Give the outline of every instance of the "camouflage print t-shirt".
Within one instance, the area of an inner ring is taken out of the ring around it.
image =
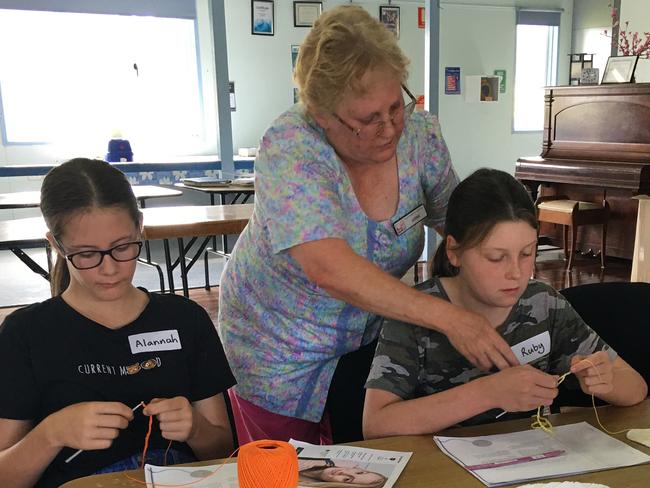
[[[451,344],[445,335],[435,331],[410,324],[386,319],[379,340],[366,387],[388,391],[406,400],[422,397],[455,387],[490,373],[482,372],[463,357]],[[562,375],[569,370],[571,357],[577,354],[588,355],[601,350],[606,350],[612,360],[618,355],[592,329],[588,327],[567,301],[551,287],[540,282],[532,280],[502,325],[496,329],[510,346],[522,364],[529,364],[550,374]],[[417,286],[418,290],[450,301],[439,280],[434,278]],[[462,423],[468,425],[493,421],[500,410],[490,410]],[[564,383],[569,388],[578,388],[579,384],[573,375],[569,375]],[[528,412],[504,415],[501,419],[529,416]]]

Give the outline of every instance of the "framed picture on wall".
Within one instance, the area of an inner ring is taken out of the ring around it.
[[[602,82],[603,84],[612,83],[629,83],[634,82],[634,74],[639,56],[636,55],[632,56],[609,56],[604,72]]]
[[[396,38],[399,39],[400,31],[400,7],[394,6],[379,6],[379,18],[382,23],[391,31],[395,34]]]
[[[322,12],[322,1],[293,1],[294,27],[312,27],[315,21]]]
[[[274,35],[274,4],[273,0],[251,0],[251,19],[252,35]]]

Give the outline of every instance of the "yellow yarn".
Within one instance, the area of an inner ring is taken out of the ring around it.
[[[549,434],[553,435],[553,427],[549,419],[541,415],[541,406],[539,406],[536,415],[532,417],[534,419],[531,425],[531,429],[540,429]],[[593,393],[591,395],[592,399],[592,403],[598,425],[600,426],[602,430],[611,435],[624,433],[630,430],[629,428],[614,432],[610,431],[601,423],[595,403],[595,397]],[[571,372],[569,371],[561,376],[558,380],[557,385],[560,385]],[[588,362],[596,371],[600,377],[598,370],[594,364],[587,359],[581,360]]]

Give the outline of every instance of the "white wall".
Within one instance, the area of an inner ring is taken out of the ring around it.
[[[540,154],[542,133],[512,134],[515,31],[515,6],[547,9],[564,8],[560,38],[560,84],[566,84],[568,63],[566,55],[571,51],[572,0],[447,0],[442,3],[440,60],[441,82],[445,66],[461,66],[462,76],[476,74],[492,74],[494,69],[507,69],[507,92],[496,104],[478,104],[466,103],[463,96],[447,95],[440,89],[440,115],[444,134],[459,172],[464,176],[479,166],[492,166],[513,172],[517,157]],[[291,59],[290,46],[301,42],[309,30],[293,26],[292,0],[275,0],[275,36],[253,36],[250,32],[251,3],[247,0],[224,0],[227,22],[229,77],[235,82],[237,109],[232,115],[234,148],[256,146],[265,128],[292,103]],[[423,1],[394,0],[392,4],[400,7],[401,21],[400,46],[412,60],[409,84],[415,94],[423,94],[424,76],[424,30],[417,27],[417,8],[424,5]],[[54,159],[46,146],[16,146],[4,147],[0,145],[0,164],[49,162]],[[388,3],[380,0],[354,1],[378,17],[379,5]],[[345,0],[323,0],[325,10],[350,2]],[[489,7],[480,3],[488,3],[497,7]]]
[[[275,34],[271,36],[251,35],[251,5],[249,1],[235,0],[225,0],[227,24],[229,79],[235,83],[237,109],[232,114],[234,148],[257,146],[264,131],[275,118],[290,107],[293,102],[291,55],[291,44],[299,45],[309,32],[308,28],[293,27],[293,0],[275,0]],[[401,27],[399,44],[411,60],[409,85],[414,94],[423,93],[424,77],[424,29],[417,29],[417,6],[423,6],[425,2],[395,2],[392,4],[400,7]],[[360,5],[377,18],[380,5],[387,2],[371,1],[354,1],[355,5]],[[325,0],[322,7],[326,10],[350,2],[338,0]]]
[[[517,157],[537,155],[541,152],[542,132],[524,133],[513,133],[512,128],[515,46],[515,29],[516,13],[512,2],[504,2],[498,6],[490,6],[444,3],[441,18],[441,75],[444,75],[444,66],[461,66],[461,83],[465,82],[465,75],[493,74],[494,69],[505,69],[507,82],[506,93],[495,103],[467,103],[462,95],[444,95],[444,86],[440,86],[440,116],[443,133],[449,146],[454,163],[461,176],[465,176],[480,167],[489,166],[513,173]],[[536,4],[544,9],[563,8],[559,39],[560,45],[558,79],[560,84],[568,84],[568,58],[571,42],[572,16],[572,0],[547,0]],[[533,7],[530,1],[520,6]]]
[[[453,1],[441,4],[441,81],[445,66],[461,66],[461,77],[473,74],[492,74],[494,69],[507,69],[507,92],[500,102],[493,104],[478,104],[466,103],[463,96],[444,95],[444,87],[440,87],[440,115],[444,134],[459,173],[464,176],[480,166],[490,166],[513,172],[517,157],[538,154],[541,150],[541,133],[512,134],[515,28],[515,6],[564,9],[560,38],[560,84],[567,84],[567,55],[571,50],[572,0],[491,0],[497,7],[482,6],[478,0]],[[227,31],[229,47],[229,77],[235,81],[237,96],[237,112],[233,113],[233,129],[234,147],[256,146],[264,130],[272,120],[292,104],[290,44],[299,44],[308,30],[293,27],[292,0],[275,0],[276,31],[274,36],[251,36],[250,31],[250,3],[239,0],[226,0]],[[401,21],[400,46],[412,61],[409,84],[415,94],[423,94],[424,76],[424,29],[417,29],[417,8],[425,2],[395,0],[392,4],[400,7]],[[387,2],[373,1],[354,1],[378,17],[378,6]],[[324,0],[324,9],[330,9],[347,1]]]
[[[644,32],[650,31],[650,1],[646,0],[621,0],[621,10],[620,14],[621,28],[625,28],[624,21],[629,21],[628,30],[632,32],[638,31],[642,37]],[[650,82],[650,59],[639,59],[635,74],[635,78],[637,82]]]
[[[611,41],[612,23],[609,4],[612,0],[574,0],[573,25],[573,40],[572,53],[594,53],[594,67],[599,69],[599,75],[602,79],[607,60],[611,53]]]

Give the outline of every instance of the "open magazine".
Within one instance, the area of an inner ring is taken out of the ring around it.
[[[342,488],[346,485],[355,486],[364,485],[373,488],[389,488],[394,485],[413,453],[407,452],[386,451],[345,445],[317,445],[291,440],[290,443],[296,448],[299,464],[299,477],[298,486],[301,488],[333,486],[333,483],[340,483]]]
[[[290,442],[297,450],[299,462],[299,488],[325,487],[338,486],[343,487],[364,485],[370,488],[392,488],[409,460],[412,453],[379,450],[343,445],[320,446],[292,440]],[[188,486],[199,488],[239,488],[236,462],[225,464],[219,462],[209,466],[158,466],[146,464],[144,469],[146,482],[150,488],[158,486],[192,484]]]
[[[520,432],[474,437],[454,437],[434,436],[434,441],[442,451],[488,487],[493,487],[548,478],[552,478],[635,465],[650,462],[650,456],[602,432],[584,421],[579,423],[554,427],[552,436],[541,430],[528,430]]]

